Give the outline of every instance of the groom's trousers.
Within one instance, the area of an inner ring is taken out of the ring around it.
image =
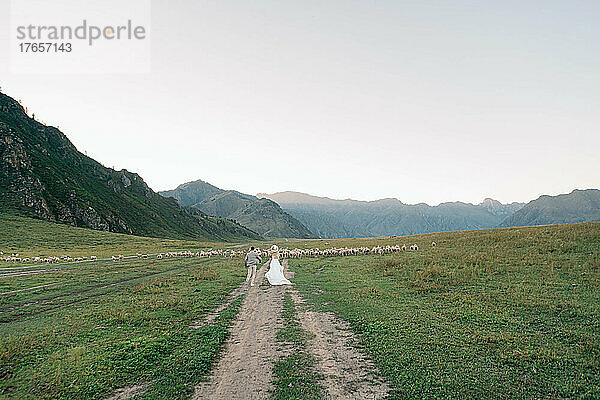
[[[247,277],[246,282],[251,281],[251,285],[254,285],[256,274],[256,265],[250,265],[252,266],[248,266],[248,273]]]

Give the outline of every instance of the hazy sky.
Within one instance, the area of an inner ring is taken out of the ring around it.
[[[526,1],[518,0],[488,1],[347,1],[160,1],[152,1],[151,73],[128,74],[35,75],[10,73],[7,58],[0,55],[0,84],[4,93],[21,100],[44,121],[60,127],[78,148],[107,166],[138,172],[154,190],[169,189],[189,180],[203,179],[220,187],[250,193],[294,190],[337,198],[373,199],[392,196],[409,203],[454,201],[479,202],[488,195],[502,201],[528,201],[542,194],[559,194],[578,188],[600,187],[600,23],[600,1]],[[0,0],[0,54],[8,54],[8,0]]]

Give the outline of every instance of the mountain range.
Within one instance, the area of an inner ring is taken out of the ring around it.
[[[114,232],[157,237],[228,241],[261,238],[259,234],[230,220],[211,217],[194,208],[182,207],[173,199],[163,197],[154,192],[139,175],[125,170],[118,171],[105,167],[96,161],[79,152],[66,136],[56,128],[47,126],[29,117],[22,106],[12,98],[0,93],[0,211],[20,214],[83,227]]]
[[[258,198],[267,198],[276,202],[287,212],[305,225],[318,236],[324,238],[359,237],[402,235],[433,232],[489,228],[496,227],[507,217],[522,207],[523,203],[502,204],[494,199],[487,199],[477,205],[459,202],[444,203],[437,206],[431,206],[422,203],[413,205],[405,204],[397,199],[383,199],[374,201],[338,200],[295,192],[281,192],[272,194],[258,193]]]
[[[530,202],[525,206],[504,220],[500,225],[502,227],[525,226],[589,222],[600,222],[600,190],[594,189],[588,189],[586,190],[574,190],[570,193],[553,196],[544,195]]]
[[[544,195],[526,204],[518,203],[503,204],[496,200],[487,198],[481,204],[473,204],[458,202],[443,203],[437,206],[431,206],[422,203],[413,205],[405,204],[396,199],[383,199],[374,201],[338,200],[289,191],[271,194],[259,193],[258,198],[268,198],[276,202],[287,212],[306,225],[309,229],[322,238],[359,237],[399,235],[459,230],[586,222],[600,222],[600,190],[594,189],[586,190],[575,190],[570,193],[553,196]]]
[[[175,198],[181,206],[190,206],[212,216],[230,219],[257,232],[266,237],[289,238],[312,238],[316,236],[300,222],[282,210],[278,204],[268,199],[260,199],[254,196],[231,190],[223,190],[204,181],[198,180],[180,185],[175,189],[167,191],[159,192],[162,196]]]
[[[556,196],[544,195],[526,204],[518,203],[504,204],[489,198],[478,204],[452,202],[431,206],[424,204],[406,204],[397,199],[383,199],[374,201],[338,200],[296,192],[251,195],[232,190],[224,190],[200,180],[183,184],[173,190],[155,193],[140,176],[124,169],[119,171],[106,167],[78,151],[65,135],[56,128],[47,126],[30,117],[17,101],[0,92],[0,212],[13,213],[94,229],[146,236],[222,241],[258,240],[264,237],[287,238],[326,238],[388,236],[459,230],[600,221],[600,189],[577,190]]]

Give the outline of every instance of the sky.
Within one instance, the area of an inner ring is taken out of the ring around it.
[[[460,201],[478,203],[488,196],[504,202],[529,201],[545,194],[567,193],[574,189],[600,188],[600,51],[600,1],[429,1],[347,1],[209,1],[159,0],[151,2],[150,69],[125,73],[70,73],[36,74],[11,71],[9,58],[0,56],[0,85],[4,93],[18,99],[46,123],[59,127],[80,150],[107,166],[139,173],[154,190],[169,190],[184,182],[201,179],[223,188],[249,193],[295,190],[321,196],[367,200],[394,197],[406,203]],[[9,53],[10,1],[0,0],[0,55]]]

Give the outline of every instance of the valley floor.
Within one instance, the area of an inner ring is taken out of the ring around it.
[[[420,250],[391,254],[285,260],[286,273],[295,284],[290,287],[270,287],[264,278],[267,266],[261,267],[257,286],[244,284],[245,272],[240,258],[233,258],[102,261],[39,269],[35,274],[14,274],[18,265],[0,265],[0,397],[10,399],[213,399],[246,398],[250,399],[475,398],[600,398],[600,224],[569,225],[435,234],[408,237],[285,242],[287,247],[329,247],[417,243]],[[68,241],[63,234],[58,243],[36,239],[12,238],[10,242],[0,237],[0,250],[20,248],[32,254],[57,248],[107,254],[101,243],[133,253],[138,245],[150,252],[185,244],[137,238],[100,233],[79,231]],[[186,249],[200,246],[186,241]]]

